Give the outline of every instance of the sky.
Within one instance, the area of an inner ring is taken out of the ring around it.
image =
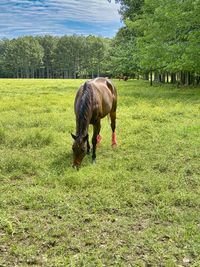
[[[13,38],[26,35],[43,35],[48,34],[61,36],[67,34],[67,35],[76,34],[88,35],[91,34],[106,37],[113,37],[122,25],[118,11],[120,6],[116,4],[114,0],[110,3],[106,0],[0,0],[0,38]]]

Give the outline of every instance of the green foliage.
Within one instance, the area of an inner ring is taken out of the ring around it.
[[[200,90],[188,88],[182,90],[169,86],[156,86],[152,88],[143,81],[113,81],[118,90],[119,103],[117,113],[117,127],[118,147],[112,150],[110,122],[103,118],[101,131],[102,141],[97,151],[97,165],[91,165],[91,156],[85,157],[82,168],[78,172],[71,167],[72,157],[72,139],[70,134],[75,128],[75,118],[73,110],[73,103],[76,91],[85,80],[56,80],[2,79],[0,83],[0,201],[0,266],[7,266],[130,266],[199,266],[200,244],[199,218],[200,198],[199,160],[200,156],[199,115],[199,104]],[[91,139],[92,128],[89,129]]]
[[[200,10],[199,7],[195,1],[169,1],[167,2],[162,0],[158,1],[150,0],[145,3],[143,10],[143,15],[133,23],[133,27],[138,28],[144,34],[138,38],[138,47],[140,48],[141,60],[141,64],[144,68],[151,69],[162,69],[162,65],[167,71],[175,72],[180,71],[185,71],[196,72],[199,68],[200,61],[199,54],[197,51],[199,45],[199,41],[198,37],[199,33],[198,24],[199,17],[198,15]],[[195,41],[192,37],[196,36]]]
[[[27,78],[31,77],[44,78],[81,78],[101,76],[115,76],[124,75],[132,77],[144,75],[147,80],[150,72],[150,77],[153,77],[152,73],[155,72],[155,80],[165,82],[164,76],[169,74],[173,77],[170,82],[176,83],[176,79],[182,85],[200,84],[200,52],[199,48],[200,38],[200,19],[199,15],[200,11],[200,5],[199,0],[179,0],[175,1],[171,0],[167,1],[161,0],[115,0],[121,5],[120,12],[124,21],[124,25],[112,40],[94,36],[80,36],[76,35],[70,36],[55,37],[47,35],[34,37],[26,36],[11,40],[0,40],[0,77],[6,77]]]
[[[161,73],[179,73],[180,79],[180,83],[185,84],[193,84],[196,76],[196,83],[199,83],[200,57],[199,47],[200,39],[200,31],[199,27],[200,23],[200,19],[199,15],[200,11],[200,5],[199,0],[195,1],[189,0],[184,1],[180,0],[174,1],[173,0],[167,1],[161,0],[157,1],[153,0],[141,1],[120,0],[115,2],[121,3],[121,12],[125,25],[126,33],[126,37],[122,37],[122,43],[125,42],[125,47],[119,45],[114,49],[114,53],[119,55],[119,58],[126,58],[123,60],[113,61],[118,68],[121,69],[127,65],[131,68],[132,66],[136,66],[136,71],[142,73],[146,73],[154,71]],[[133,31],[135,35],[134,42],[126,42],[128,38],[131,38]],[[119,36],[121,30],[118,33]]]
[[[13,72],[16,77],[20,76],[23,77],[29,78],[30,77],[34,77],[34,70],[39,67],[42,63],[43,53],[43,49],[40,45],[36,38],[34,38],[30,36],[25,36],[27,37],[23,37],[16,39],[10,40],[12,41],[7,40],[5,41],[5,45],[6,47],[3,56],[5,65],[8,70]]]
[[[102,38],[93,36],[89,36],[85,37],[81,36],[77,36],[64,36],[59,39],[57,46],[54,52],[55,68],[59,70],[62,69],[65,77],[72,77],[76,78],[77,76],[81,77],[94,76],[99,75],[102,67],[102,63],[104,59],[105,55],[106,47]]]
[[[48,35],[44,35],[46,36],[41,36],[37,37],[38,40],[40,45],[41,45],[44,51],[43,60],[43,64],[40,66],[43,66],[45,70],[46,73],[42,72],[44,73],[42,74],[48,78],[52,77],[53,73],[52,72],[54,60],[54,53],[58,40],[58,38]]]
[[[127,19],[134,20],[138,15],[142,13],[142,7],[144,3],[144,0],[116,0],[114,1],[121,4],[121,7],[120,12],[123,18],[123,19]]]
[[[110,65],[111,75],[118,76],[124,74],[122,75],[126,75],[130,76],[134,74],[132,73],[137,73],[139,68],[138,64],[138,50],[136,47],[135,40],[136,36],[134,31],[130,31],[128,27],[122,27],[118,32],[116,36],[112,41],[110,49]]]
[[[0,77],[6,77],[27,78],[31,77],[48,78],[62,77],[65,78],[88,77],[100,76],[100,73],[106,72],[105,66],[107,63],[106,57],[109,43],[108,39],[92,36],[79,36],[75,35],[71,36],[54,37],[49,35],[33,37],[27,36],[9,40],[2,40],[0,43]]]

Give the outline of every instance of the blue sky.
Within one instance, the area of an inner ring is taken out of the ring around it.
[[[87,35],[92,34],[107,37],[112,37],[122,25],[119,14],[118,13],[119,5],[115,4],[114,0],[110,3],[106,0],[0,0],[0,38],[11,38],[26,35],[39,35],[50,34],[54,35],[75,34],[80,34]]]

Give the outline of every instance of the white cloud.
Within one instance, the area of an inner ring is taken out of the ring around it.
[[[0,36],[9,37],[20,35],[23,33],[32,34],[42,34],[46,33],[57,34],[70,34],[74,33],[81,34],[94,34],[107,36],[111,36],[116,32],[120,25],[120,17],[118,13],[119,5],[114,4],[114,1],[110,3],[106,0],[86,0],[82,1],[76,0],[9,0],[11,1],[1,0],[0,5],[0,25],[1,31]]]

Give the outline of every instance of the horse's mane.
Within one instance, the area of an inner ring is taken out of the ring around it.
[[[78,122],[78,127],[79,133],[85,130],[86,126],[88,125],[89,117],[90,117],[92,96],[91,84],[87,82],[85,82],[83,86],[82,93],[79,105],[78,112],[78,118],[77,116]]]

